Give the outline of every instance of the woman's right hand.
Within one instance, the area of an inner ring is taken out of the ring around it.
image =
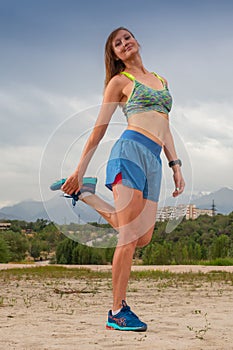
[[[173,169],[174,172],[173,177],[175,185],[175,191],[172,193],[173,197],[176,197],[181,194],[184,190],[185,185],[185,181],[184,180],[179,166],[178,165],[178,169],[175,170]]]
[[[76,195],[82,186],[82,177],[80,177],[80,174],[76,171],[71,175],[69,176],[64,184],[61,188],[61,190],[65,192],[67,194],[71,195],[75,193]]]

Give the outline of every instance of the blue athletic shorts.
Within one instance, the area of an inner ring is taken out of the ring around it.
[[[114,145],[111,151],[106,170],[106,181],[105,183],[106,187],[112,190],[112,185],[114,182],[116,177],[120,172],[122,175],[122,184],[128,187],[143,191],[143,198],[158,202],[160,192],[162,173],[162,167],[160,155],[162,147],[151,139],[138,132],[131,130],[125,130],[118,141]]]

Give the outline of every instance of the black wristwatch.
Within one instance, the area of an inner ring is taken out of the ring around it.
[[[180,159],[176,159],[178,160],[173,160],[168,163],[169,167],[174,167],[172,166],[176,165],[182,166],[182,163]]]

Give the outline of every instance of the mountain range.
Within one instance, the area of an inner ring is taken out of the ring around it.
[[[28,222],[33,222],[39,219],[44,219],[52,221],[58,224],[64,224],[72,222],[80,223],[93,222],[105,222],[99,214],[83,203],[80,200],[73,209],[70,199],[66,199],[58,195],[45,202],[35,201],[32,200],[28,201],[23,201],[17,204],[11,206],[7,206],[0,209],[0,220],[6,219],[11,220],[17,219],[18,220],[24,220]],[[213,201],[216,207],[217,213],[228,214],[233,211],[233,190],[229,188],[222,188],[214,192],[207,194],[195,195],[191,197],[186,196],[180,197],[182,201],[182,204],[186,204],[190,203],[195,204],[197,208],[206,209],[211,209]],[[168,198],[162,203],[163,206],[174,205],[174,199]]]
[[[15,220],[24,220],[28,222],[34,222],[38,219],[43,219],[47,220],[52,221],[58,224],[64,224],[72,222],[80,223],[93,222],[99,222],[101,218],[99,214],[82,202],[80,200],[75,207],[72,206],[71,199],[66,198],[56,195],[51,199],[45,202],[39,201],[30,200],[21,202],[11,206],[7,206],[0,209],[0,220],[4,219]]]

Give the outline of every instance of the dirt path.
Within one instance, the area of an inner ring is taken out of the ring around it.
[[[106,349],[133,350],[137,349],[150,350],[233,350],[233,288],[232,284],[221,282],[205,282],[197,281],[178,282],[173,278],[166,280],[153,280],[147,279],[130,281],[127,300],[132,309],[148,324],[148,331],[144,333],[110,331],[105,329],[106,316],[112,302],[111,279],[90,280],[78,279],[51,279],[42,277],[34,279],[20,279],[16,277],[5,280],[0,280],[0,350],[101,350]]]

